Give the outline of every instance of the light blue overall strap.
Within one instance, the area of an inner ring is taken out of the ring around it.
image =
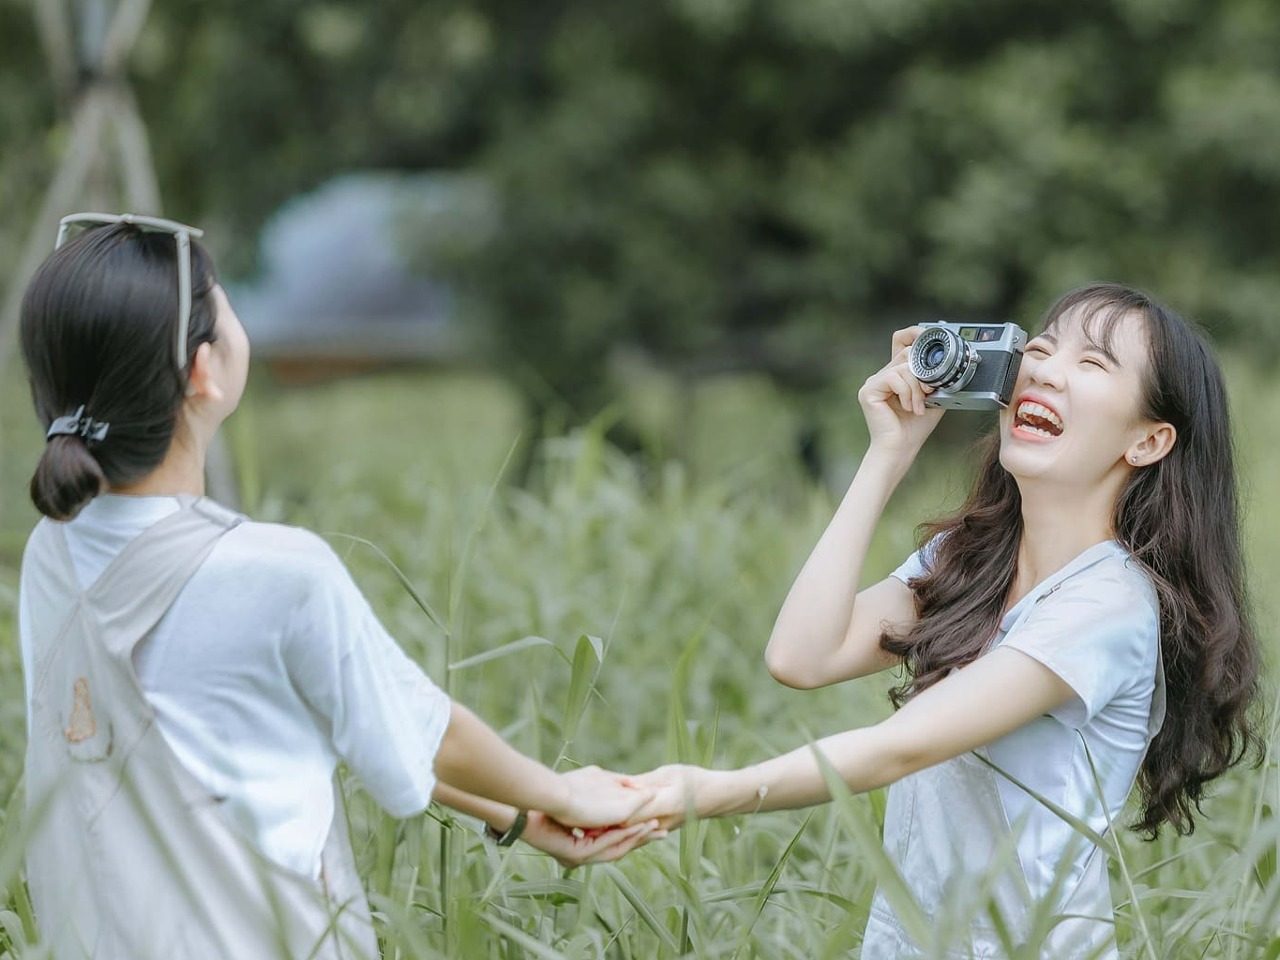
[[[129,658],[135,645],[153,629],[222,536],[244,520],[244,516],[205,498],[185,494],[177,496],[182,505],[180,510],[157,521],[127,544],[83,595],[83,601],[92,609],[101,632],[101,639],[108,652],[117,659]]]

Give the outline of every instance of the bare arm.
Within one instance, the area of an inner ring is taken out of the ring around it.
[[[583,827],[606,826],[625,822],[649,796],[647,792],[624,785],[620,778],[592,766],[560,775],[516,750],[464,705],[453,702],[450,722],[436,756],[434,765],[437,778],[461,792],[522,809],[542,811],[560,822]]]
[[[870,433],[870,446],[849,489],[834,516],[794,582],[779,613],[765,655],[770,673],[781,682],[797,688],[813,688],[873,673],[895,665],[899,659],[880,650],[879,637],[885,625],[899,632],[916,620],[910,589],[892,577],[859,592],[863,564],[874,531],[888,500],[945,411],[924,406],[931,388],[923,385],[911,374],[906,358],[920,328],[912,327],[894,333],[891,362],[868,379],[858,394]]]
[[[858,592],[866,552],[885,505],[905,470],[900,463],[872,452],[867,454],[838,510],[796,578],[777,617],[764,658],[772,677],[791,687],[812,688],[867,675],[896,665],[900,660],[879,647],[879,637],[886,624],[900,631],[916,619],[911,589],[892,577]]]
[[[465,792],[443,781],[438,781],[431,797],[436,802],[442,804],[460,813],[477,818],[497,831],[504,832],[511,827],[517,817],[517,807],[491,800]]]
[[[831,799],[814,751],[818,749],[853,792],[869,791],[997,739],[1067,702],[1076,693],[1064,680],[1046,666],[1018,650],[997,648],[926,689],[881,723],[836,734],[761,763],[734,771],[710,771],[695,767],[667,767],[633,779],[659,789],[656,797],[639,815],[660,817],[666,827],[678,824],[684,813],[686,794],[701,817],[810,806]]]

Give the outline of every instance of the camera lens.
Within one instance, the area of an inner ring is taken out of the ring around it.
[[[914,376],[923,383],[942,389],[960,389],[971,378],[977,359],[971,345],[961,338],[953,331],[944,327],[932,327],[924,331],[913,344],[909,353],[909,366]]]

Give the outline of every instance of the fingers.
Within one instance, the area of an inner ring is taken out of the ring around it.
[[[918,325],[909,327],[895,331],[892,338],[891,357],[891,363],[900,359],[905,359],[905,353],[924,328]]]
[[[904,411],[919,413],[913,383],[919,383],[902,366],[891,366],[874,375],[866,383],[866,388],[873,398],[884,401],[896,396],[900,408]]]
[[[633,837],[619,842],[593,856],[590,862],[610,862],[618,859],[630,852],[649,843],[654,840],[664,838],[669,834],[667,830],[656,829],[651,831],[643,832]]]
[[[633,815],[633,821],[677,815],[683,816],[693,801],[693,787],[684,776],[672,778],[658,785],[653,798]]]
[[[652,801],[656,793],[653,789],[645,787],[632,787],[627,789],[634,792],[635,796],[632,805],[628,808],[623,816],[617,818],[614,822],[624,823],[632,821],[638,811]]]
[[[619,774],[620,780],[624,785],[641,787],[666,784],[678,770],[678,764],[666,764],[638,774]]]
[[[561,819],[568,824],[580,827],[610,827],[615,825],[634,822],[639,811],[652,801],[655,795],[655,788],[648,786],[624,786],[618,781],[606,776],[593,782],[574,775],[576,779],[572,810]]]
[[[631,826],[614,829],[606,831],[590,842],[588,847],[584,852],[585,857],[590,858],[604,851],[636,838],[642,837],[658,829],[659,825],[657,819],[650,819]]]
[[[631,824],[643,822],[661,816],[665,813],[664,805],[660,804],[655,801],[650,801],[633,814],[629,822]]]
[[[911,372],[905,361],[900,363],[888,365],[867,379],[863,387],[870,398],[883,401],[895,396],[902,410],[920,415],[926,412],[925,398],[936,389],[930,385],[922,384]]]
[[[896,368],[890,373],[889,382],[890,387],[898,399],[901,408],[905,411],[921,412],[916,410],[915,395],[912,389],[911,379],[903,369]]]
[[[907,369],[903,374],[911,393],[911,409],[918,415],[924,415],[927,409],[925,401],[927,396],[936,388],[922,383]]]
[[[617,860],[632,850],[652,840],[667,836],[669,832],[662,828],[655,818],[631,826],[609,829],[588,838],[574,839],[572,852],[556,857],[562,866],[571,868],[579,865]]]

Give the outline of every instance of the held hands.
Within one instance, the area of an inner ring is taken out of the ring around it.
[[[666,836],[668,831],[661,827],[657,819],[643,820],[630,826],[585,830],[567,827],[541,812],[530,811],[522,840],[553,857],[562,867],[571,868],[589,863],[608,862],[618,859],[637,847]]]
[[[634,783],[629,778],[592,765],[559,775],[565,801],[553,812],[530,811],[522,837],[526,842],[556,859],[563,867],[572,868],[583,864],[616,860],[637,847],[668,834],[656,818],[639,816],[640,808],[653,799],[654,790]]]
[[[667,836],[670,831],[682,825],[690,811],[705,812],[696,805],[707,802],[715,772],[691,765],[670,764],[641,775],[621,775],[590,766],[561,775],[569,787],[570,806],[557,816],[531,810],[521,839],[555,858],[564,868],[616,860],[638,847]]]
[[[669,764],[640,775],[623,775],[589,766],[560,776],[569,785],[570,806],[556,815],[532,811],[522,839],[556,858],[565,867],[616,860],[637,847],[667,836],[669,831],[679,828],[690,814],[705,817],[731,812],[736,803],[731,771],[719,771],[688,764]]]
[[[910,348],[923,328],[918,325],[894,332],[889,363],[866,380],[857,396],[868,426],[872,449],[899,459],[912,460],[937,425],[945,409],[937,407],[925,407],[925,397],[935,389],[923,384],[912,374],[908,362]]]
[[[696,810],[696,781],[699,768],[683,764],[668,764],[641,775],[630,777],[629,781],[654,791],[652,799],[638,812],[637,816],[656,818],[662,828],[669,831],[680,827],[691,810]]]
[[[563,801],[556,809],[547,811],[556,821],[573,827],[588,828],[610,827],[634,822],[641,807],[653,798],[654,789],[636,784],[633,779],[595,766],[588,766],[558,775],[563,789]]]
[[[715,771],[689,764],[669,764],[646,773],[628,778],[629,782],[653,791],[653,797],[636,814],[636,818],[655,818],[664,832],[676,829],[682,825],[690,813],[706,817],[721,811],[715,809],[718,781],[726,777],[726,771]]]

